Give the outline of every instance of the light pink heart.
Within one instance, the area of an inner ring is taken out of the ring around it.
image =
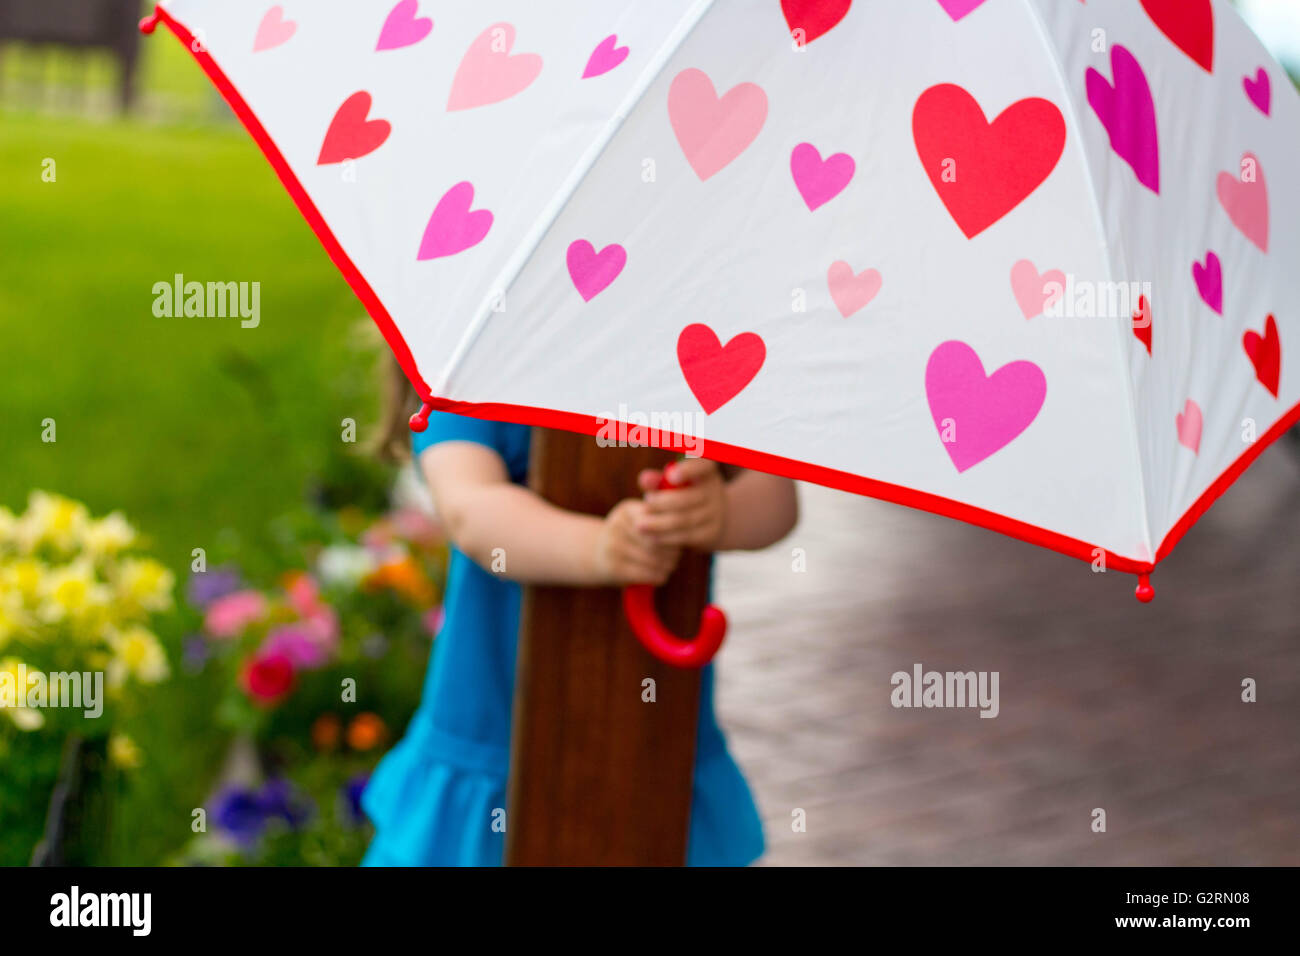
[[[827,281],[832,299],[843,317],[847,318],[870,303],[881,289],[883,282],[881,274],[876,269],[868,269],[856,275],[851,266],[845,261],[836,261],[828,268]]]
[[[796,186],[809,209],[815,210],[839,194],[850,183],[855,171],[855,163],[851,156],[845,153],[836,153],[823,160],[817,148],[810,143],[800,143],[791,153],[791,170]]]
[[[502,101],[517,94],[531,85],[540,73],[543,63],[540,55],[530,53],[512,54],[516,33],[513,25],[503,22],[488,27],[471,43],[454,75],[447,111],[465,110]]]
[[[1187,399],[1184,410],[1176,416],[1177,435],[1179,443],[1190,449],[1195,453],[1199,453],[1199,445],[1201,440],[1203,427],[1203,416],[1200,408],[1194,401]]]
[[[627,257],[626,250],[618,243],[607,245],[597,253],[590,241],[579,239],[569,245],[566,256],[568,271],[575,287],[585,301],[589,301],[606,288],[616,279],[625,266]]]
[[[1019,260],[1011,269],[1011,285],[1018,304],[1024,316],[1027,320],[1043,314],[1064,295],[1066,280],[1065,274],[1060,270],[1053,270],[1040,274],[1032,262],[1028,260]]]
[[[480,243],[490,229],[493,222],[493,213],[484,209],[471,211],[474,194],[474,186],[466,181],[455,184],[443,195],[432,214],[425,229],[417,257],[421,261],[453,255]]]
[[[624,61],[630,53],[627,46],[617,47],[617,34],[611,34],[599,43],[590,56],[581,78],[589,78],[605,74],[614,69]]]
[[[670,86],[668,104],[670,122],[684,155],[700,179],[707,180],[737,158],[754,140],[761,130],[767,116],[767,96],[755,83],[741,83],[719,98],[711,79],[701,70],[689,68],[678,73]]]
[[[290,39],[296,31],[297,23],[291,20],[285,20],[283,16],[283,7],[276,5],[270,8],[262,19],[256,33],[252,52],[261,52],[282,45]]]
[[[940,4],[948,14],[953,21],[958,21],[982,5],[986,0],[939,0]]]
[[[1029,361],[1012,361],[986,377],[982,363],[972,347],[963,342],[953,340],[942,343],[932,352],[926,367],[925,384],[930,411],[944,448],[958,471],[963,472],[999,451],[1024,432],[1039,414],[1046,397],[1046,378],[1039,366]]]
[[[1242,176],[1254,178],[1239,179],[1227,172],[1220,173],[1217,182],[1217,193],[1220,203],[1238,229],[1263,252],[1267,253],[1269,238],[1269,206],[1267,188],[1262,168],[1256,156],[1248,152],[1242,156]]]
[[[1255,106],[1266,116],[1270,115],[1271,107],[1271,80],[1267,71],[1261,67],[1254,78],[1247,76],[1243,78],[1243,87],[1248,97]]]
[[[426,17],[417,17],[420,0],[400,0],[389,13],[381,30],[375,51],[381,51],[397,49],[412,45],[424,39],[433,29],[433,19]]]

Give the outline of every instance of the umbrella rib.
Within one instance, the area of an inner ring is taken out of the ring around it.
[[[1108,289],[1114,285],[1115,261],[1098,195],[1097,181],[1081,137],[1082,125],[1064,66],[1041,15],[1034,5],[1035,0],[1021,0],[1050,58],[1064,96],[1064,105],[1084,170],[1095,227],[1102,248]],[[1128,370],[1124,323],[1115,323],[1116,347],[1119,357],[1126,360],[1121,363],[1124,391],[1130,425],[1129,438],[1132,452],[1138,468],[1138,486],[1143,540],[1153,561],[1154,554],[1146,492],[1144,465],[1138,435],[1138,424],[1133,386]],[[1124,262],[1128,261],[1121,232],[1117,237]]]
[[[434,382],[431,391],[436,397],[445,397],[450,379],[467,355],[493,311],[494,306],[515,282],[553,225],[596,163],[673,56],[713,5],[716,0],[697,0],[681,18],[639,76],[615,111],[578,161],[555,195],[543,210],[518,248],[507,261],[464,331],[451,356]]]

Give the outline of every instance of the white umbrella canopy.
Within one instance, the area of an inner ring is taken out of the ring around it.
[[[1300,364],[1282,358],[1300,327],[1300,96],[1227,2],[1204,0],[599,0],[386,1],[170,0],[156,15],[184,40],[239,114],[380,326],[428,408],[607,435],[630,422],[632,437],[679,449],[701,438],[708,457],[883,498],[983,525],[1108,567],[1145,574],[1264,447],[1300,417]]]

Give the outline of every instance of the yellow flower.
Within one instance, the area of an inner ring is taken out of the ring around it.
[[[126,769],[138,768],[143,762],[143,753],[133,739],[122,733],[113,733],[109,740],[108,755],[110,760],[114,765]]]
[[[48,543],[65,552],[71,551],[78,545],[90,520],[88,511],[85,505],[62,496],[40,491],[30,493],[27,511],[19,521],[19,542],[29,551],[44,543]]]
[[[35,606],[40,596],[41,586],[46,570],[44,565],[35,558],[23,557],[6,564],[0,571],[0,585],[4,590],[17,593],[27,606]]]
[[[39,589],[41,598],[39,613],[42,619],[51,623],[69,620],[83,624],[101,625],[106,618],[105,611],[112,597],[111,589],[97,579],[90,561],[79,560],[68,564],[50,569],[41,580]]]
[[[167,678],[169,669],[165,654],[156,636],[143,627],[133,626],[119,632],[111,631],[106,634],[106,640],[114,655],[105,670],[110,687],[120,687],[130,678],[146,683],[157,683]]]
[[[7,507],[0,507],[0,548],[13,544],[16,539],[18,524],[14,514]]]
[[[44,724],[45,718],[39,710],[17,705],[19,698],[26,700],[27,686],[19,686],[22,678],[19,672],[22,663],[16,658],[0,659],[0,713],[9,718],[20,730],[29,731],[38,729]],[[37,671],[28,669],[24,672],[28,678]]]
[[[121,512],[115,511],[101,519],[91,521],[84,530],[82,542],[86,550],[97,556],[113,556],[133,545],[137,537],[136,532]]]
[[[22,597],[16,590],[0,589],[0,650],[15,636],[23,632],[29,627],[29,621],[23,605]]]
[[[159,562],[148,558],[126,558],[119,564],[115,577],[117,596],[127,613],[134,613],[140,610],[151,611],[167,611],[173,606],[173,590],[175,582],[173,573]]]

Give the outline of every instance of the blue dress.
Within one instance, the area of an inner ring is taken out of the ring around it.
[[[522,589],[518,584],[486,571],[453,547],[445,591],[443,625],[435,642],[420,704],[401,741],[380,762],[362,795],[362,806],[377,828],[363,866],[498,865],[502,862],[511,716]],[[688,865],[749,865],[765,849],[759,816],[745,779],[729,753],[713,709],[713,665],[703,669],[687,858]],[[527,427],[434,412],[425,431],[414,438],[416,455],[440,441],[468,441],[484,445],[502,455],[513,482],[525,482],[530,434]]]

